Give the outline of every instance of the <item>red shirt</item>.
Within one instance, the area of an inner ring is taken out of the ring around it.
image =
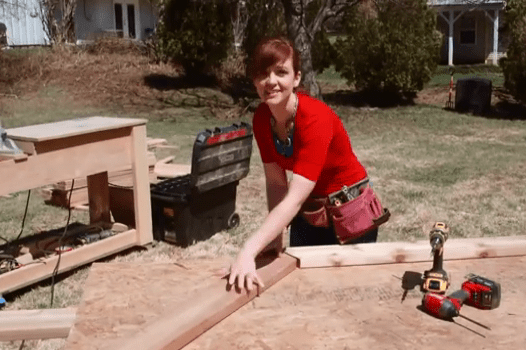
[[[322,102],[305,94],[297,93],[299,100],[295,123],[293,139],[293,155],[288,158],[278,153],[275,148],[273,141],[270,121],[271,111],[264,102],[259,105],[253,117],[253,130],[260,152],[263,163],[276,163],[282,168],[316,182],[312,195],[317,196],[325,196],[340,189],[344,185],[351,185],[361,180],[367,176],[366,170],[358,160],[352,149],[350,139],[341,121],[331,108]]]

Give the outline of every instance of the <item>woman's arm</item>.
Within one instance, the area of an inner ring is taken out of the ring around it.
[[[255,258],[259,252],[275,239],[290,222],[299,211],[302,205],[308,197],[314,188],[315,182],[308,179],[300,175],[294,174],[286,192],[281,201],[272,208],[260,227],[247,241],[238,256],[236,261],[231,267],[228,283],[232,285],[237,281],[237,287],[242,290],[246,286],[247,290],[252,290],[254,282],[261,286],[262,282],[257,275],[255,269]],[[274,200],[279,198],[279,189],[276,193],[268,195]],[[271,175],[270,179],[273,179],[274,172],[272,168],[269,168]],[[278,176],[282,178],[283,174]]]
[[[280,166],[275,163],[263,163],[266,182],[266,187],[267,203],[269,212],[283,199],[287,192],[288,188],[288,182],[286,172]]]

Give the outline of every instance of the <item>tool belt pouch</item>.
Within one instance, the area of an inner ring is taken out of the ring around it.
[[[321,198],[308,198],[306,202],[303,205],[300,212],[303,218],[309,225],[317,227],[329,227],[330,223],[328,217],[326,205],[327,205],[328,201],[326,197]]]
[[[387,208],[383,208],[378,198],[371,187],[365,187],[357,198],[337,206],[329,205],[327,209],[333,224],[336,236],[340,244],[344,244],[349,241],[360,237],[369,231],[374,229],[388,221],[390,214]]]

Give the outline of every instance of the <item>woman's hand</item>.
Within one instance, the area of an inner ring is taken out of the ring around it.
[[[256,284],[260,287],[264,287],[263,283],[256,271],[255,262],[255,258],[244,250],[239,253],[239,254],[235,262],[231,265],[230,270],[228,281],[229,286],[236,284],[237,290],[242,291],[245,287],[249,293],[254,288],[254,284]]]

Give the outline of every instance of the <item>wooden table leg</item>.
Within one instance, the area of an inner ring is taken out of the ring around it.
[[[149,176],[148,175],[148,170],[146,138],[146,125],[136,126],[132,129],[131,137],[132,155],[132,163],[134,195],[135,225],[137,232],[137,245],[144,245],[152,242],[153,238],[152,229],[152,219]]]
[[[88,190],[89,202],[90,224],[93,224],[99,222],[104,222],[111,223],[109,198],[108,177],[107,171],[93,175],[87,176]]]

